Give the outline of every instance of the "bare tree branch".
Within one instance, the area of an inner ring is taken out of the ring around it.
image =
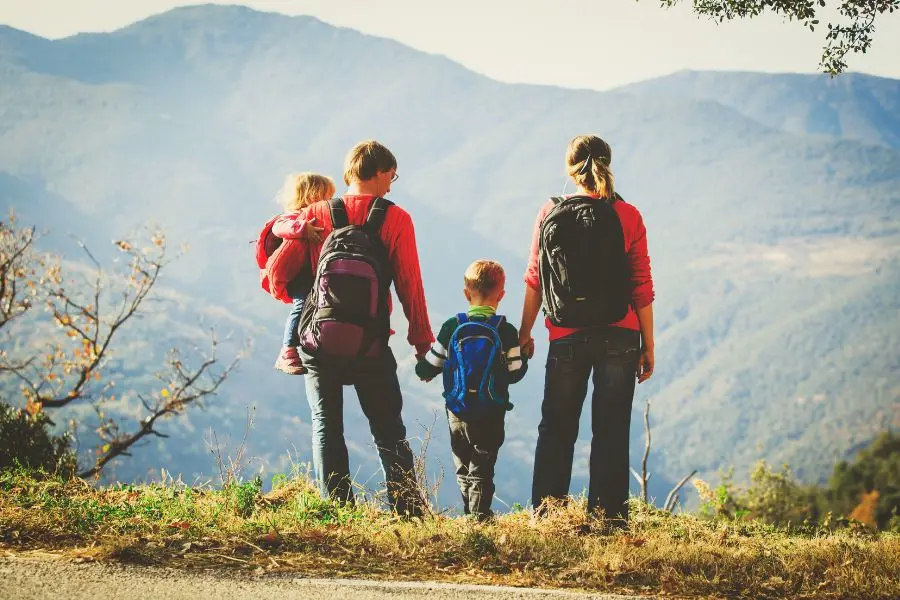
[[[64,388],[60,385],[50,394],[31,387],[34,397],[30,399],[33,403],[46,408],[59,408],[84,397],[88,384],[97,377],[117,333],[139,310],[141,305],[156,283],[160,271],[165,264],[165,239],[158,234],[154,239],[156,254],[147,254],[134,248],[131,243],[124,241],[115,242],[119,249],[131,257],[130,270],[121,303],[111,320],[103,317],[100,306],[104,285],[103,272],[95,258],[83,243],[81,247],[96,266],[96,275],[92,288],[91,304],[86,305],[78,301],[61,287],[51,294],[53,301],[51,308],[55,320],[68,336],[78,338],[83,346],[73,352],[75,360],[67,362],[64,370],[66,375],[76,373],[75,381]],[[47,371],[52,372],[52,365],[48,365]],[[85,325],[79,325],[79,321],[84,321]]]
[[[634,469],[630,467],[630,472],[640,486],[640,497],[644,503],[648,503],[648,482],[651,476],[647,471],[647,464],[651,446],[651,434],[649,418],[650,410],[650,400],[648,399],[645,403],[644,417],[645,439],[645,446],[641,464],[641,472],[640,474]]]
[[[683,486],[698,472],[695,468],[691,473],[686,476],[671,490],[666,499],[664,506],[664,510],[671,512],[674,508],[678,493]]]
[[[189,368],[176,348],[171,350],[165,373],[158,376],[165,380],[165,386],[154,401],[153,395],[137,394],[145,413],[132,430],[116,419],[104,414],[102,404],[115,399],[106,392],[115,384],[112,380],[102,383],[102,373],[120,331],[138,313],[157,282],[161,270],[166,264],[166,238],[160,233],[152,233],[148,247],[136,247],[130,241],[120,240],[113,243],[129,258],[126,268],[107,274],[84,243],[79,244],[93,267],[83,283],[64,286],[59,266],[34,253],[35,229],[18,229],[12,214],[8,222],[0,222],[0,329],[20,314],[31,308],[37,298],[46,301],[49,314],[68,342],[53,342],[43,351],[27,348],[30,356],[16,362],[0,347],[0,375],[11,375],[19,380],[27,411],[32,415],[64,407],[76,401],[92,401],[99,421],[96,431],[101,441],[93,466],[80,473],[82,477],[97,476],[110,461],[121,456],[131,456],[132,449],[149,435],[164,439],[169,435],[159,429],[159,420],[180,414],[191,405],[202,406],[204,398],[215,395],[241,359],[241,353],[221,370],[216,335],[211,331],[211,353],[196,366]],[[111,302],[105,299],[119,291],[119,299]]]
[[[30,309],[35,298],[37,273],[37,268],[42,265],[34,253],[34,245],[38,237],[34,227],[28,228],[18,228],[15,214],[11,212],[6,220],[0,220],[0,331],[14,319]]]
[[[82,472],[78,476],[85,478],[96,476],[111,461],[118,456],[126,454],[130,448],[149,435],[164,438],[170,437],[154,428],[157,422],[166,416],[181,414],[191,403],[197,403],[204,398],[215,394],[240,361],[239,355],[219,373],[212,373],[211,368],[218,363],[217,350],[218,342],[212,333],[211,354],[199,367],[192,371],[185,370],[177,352],[173,350],[169,364],[172,381],[162,392],[163,400],[152,407],[144,398],[142,401],[149,414],[140,420],[137,430],[125,433],[120,433],[117,427],[107,430],[101,429],[101,437],[105,434],[109,436],[102,447],[93,467]]]
[[[651,432],[649,419],[650,409],[650,400],[648,399],[645,404],[644,416],[645,436],[646,434],[644,454],[642,458],[641,485],[641,495],[643,502],[647,503],[648,497],[647,484],[649,480],[649,476],[647,472],[647,462],[651,445]]]

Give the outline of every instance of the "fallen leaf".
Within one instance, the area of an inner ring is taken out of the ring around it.
[[[279,544],[279,537],[277,531],[272,530],[260,537],[258,541],[263,545],[273,546]]]
[[[187,521],[177,521],[170,524],[169,525],[170,528],[176,528],[185,530],[191,528],[191,523]]]

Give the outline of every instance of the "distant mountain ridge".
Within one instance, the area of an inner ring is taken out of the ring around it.
[[[678,97],[714,101],[733,108],[753,119],[786,132],[854,140],[900,150],[900,80],[850,73],[833,78],[825,74],[815,75],[705,72],[683,71],[670,76],[626,86],[621,90],[633,93],[664,93]]]
[[[833,463],[886,427],[900,427],[900,361],[891,332],[898,331],[900,163],[900,82],[865,76],[836,78],[718,73],[682,73],[608,92],[504,84],[476,74],[446,59],[310,18],[261,13],[241,7],[200,6],[173,10],[109,34],[90,34],[52,41],[0,27],[0,209],[15,205],[23,215],[42,221],[41,206],[52,206],[51,228],[69,225],[95,245],[150,218],[166,227],[174,243],[189,241],[193,250],[174,266],[165,284],[176,290],[184,309],[161,316],[166,326],[136,328],[156,350],[122,358],[133,369],[167,345],[159,331],[194,330],[190,319],[217,309],[258,339],[255,353],[222,396],[222,409],[195,414],[160,452],[139,453],[116,473],[124,479],[153,468],[208,473],[212,464],[197,437],[210,425],[239,438],[244,405],[259,406],[251,448],[273,469],[292,445],[308,461],[308,409],[303,401],[302,382],[270,371],[286,309],[259,292],[248,244],[265,218],[279,209],[271,199],[287,171],[316,169],[340,180],[341,160],[353,143],[368,136],[383,140],[398,156],[400,179],[390,197],[407,208],[415,220],[433,326],[465,305],[460,293],[462,269],[476,257],[498,257],[507,268],[509,296],[501,308],[516,323],[521,307],[521,279],[535,214],[547,197],[562,192],[565,143],[575,134],[595,131],[612,143],[617,189],[645,216],[657,289],[658,371],[652,382],[639,387],[634,409],[653,398],[655,494],[665,494],[668,482],[697,467],[707,476],[732,464],[740,471],[758,458],[791,463],[807,481],[826,477]],[[543,382],[543,340],[529,376],[517,388],[498,474],[500,498],[526,502]],[[401,316],[396,343],[411,434],[441,406],[439,390],[414,381]],[[372,472],[367,429],[350,401],[347,428],[354,457]],[[449,465],[443,423],[439,419],[432,454]],[[632,432],[637,465],[643,433],[637,417]],[[585,410],[578,452],[583,455],[590,428]],[[576,489],[587,473],[583,459],[576,467]]]

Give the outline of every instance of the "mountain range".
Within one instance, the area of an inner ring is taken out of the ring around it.
[[[309,417],[301,380],[271,371],[287,309],[261,292],[249,242],[278,207],[272,198],[288,171],[317,170],[340,180],[344,153],[360,139],[377,138],[398,157],[400,178],[390,197],[410,211],[416,226],[432,325],[466,306],[460,290],[464,267],[477,257],[497,258],[508,268],[508,296],[501,308],[517,323],[522,301],[522,276],[537,208],[563,189],[565,144],[577,133],[598,133],[612,145],[617,191],[641,210],[646,223],[657,293],[657,373],[637,390],[632,430],[634,466],[643,448],[642,404],[652,401],[651,494],[663,497],[672,483],[695,467],[707,479],[733,465],[739,477],[757,459],[790,464],[801,479],[815,483],[828,477],[832,466],[888,428],[900,428],[900,358],[897,351],[900,238],[900,81],[855,74],[839,76],[708,72],[684,72],[606,92],[496,82],[444,58],[317,20],[222,6],[178,8],[117,31],[50,40],[0,26],[0,209],[14,207],[21,220],[49,230],[44,246],[77,260],[71,235],[101,252],[111,239],[152,220],[191,250],[172,265],[160,285],[166,304],[126,330],[111,370],[134,395],[148,385],[166,347],[196,341],[202,321],[254,341],[254,352],[209,407],[166,424],[172,439],[156,442],[115,466],[110,478],[139,479],[162,468],[191,477],[215,472],[203,432],[240,440],[248,406],[255,406],[255,426],[248,436],[249,453],[268,474],[285,468],[289,460],[309,462]],[[527,503],[547,344],[541,340],[528,377],[515,388],[498,470],[498,497],[506,503]],[[402,316],[397,316],[397,350],[411,436],[437,419],[429,454],[433,471],[450,466],[439,388],[415,381]],[[360,480],[377,479],[367,427],[348,389],[347,437]],[[573,490],[585,484],[590,421],[584,411]],[[130,417],[137,401],[127,395],[114,410]],[[440,496],[450,505],[456,500],[450,477]],[[89,431],[90,410],[77,413]]]

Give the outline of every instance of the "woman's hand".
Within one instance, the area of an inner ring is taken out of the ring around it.
[[[641,355],[638,366],[636,375],[639,383],[646,381],[652,376],[655,364],[654,351],[654,322],[653,307],[652,303],[645,306],[635,308],[640,327],[642,343]]]
[[[654,349],[651,347],[642,347],[636,374],[639,383],[642,383],[650,378],[653,374],[655,363]]]

